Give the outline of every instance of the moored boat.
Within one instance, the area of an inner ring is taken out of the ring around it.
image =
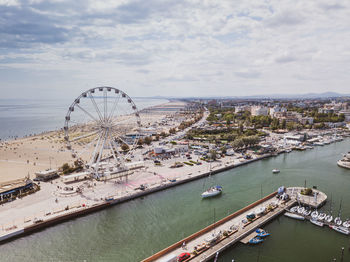
[[[328,223],[332,222],[333,218],[333,216],[332,215],[328,215],[325,217],[325,221],[329,222]]]
[[[312,218],[317,219],[317,218],[319,214],[317,211],[318,210],[316,210],[312,212],[311,215]]]
[[[318,220],[324,220],[326,216],[326,214],[324,213],[320,213],[318,217]]]
[[[304,214],[302,213],[306,210],[305,209],[304,207],[299,207],[297,211],[299,214]]]
[[[305,218],[303,216],[296,214],[288,212],[287,211],[284,215],[290,218],[296,219],[299,220],[305,220]]]
[[[310,222],[315,225],[322,227],[324,226],[324,222],[323,224],[322,222],[317,220],[318,219],[312,219],[314,218],[310,219]]]
[[[343,222],[343,227],[348,228],[350,228],[350,221],[349,220],[345,220],[347,221]]]
[[[336,217],[334,220],[334,222],[337,226],[341,226],[342,224],[342,219],[341,221],[340,217]]]
[[[272,172],[273,173],[275,174],[280,173],[280,170],[278,169],[273,169]]]
[[[295,206],[291,208],[290,211],[290,212],[295,213],[298,211],[298,206]]]
[[[331,225],[329,227],[334,230],[343,234],[348,235],[350,234],[350,233],[349,229],[346,228],[341,226]]]
[[[259,237],[255,237],[249,240],[250,245],[251,244],[258,244],[264,241],[264,240]]]
[[[202,198],[207,198],[216,196],[222,193],[222,187],[217,185],[212,187],[211,187],[206,191],[201,194]]]

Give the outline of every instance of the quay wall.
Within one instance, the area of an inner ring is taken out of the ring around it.
[[[114,205],[135,199],[155,192],[164,190],[182,184],[215,174],[240,166],[248,164],[252,162],[257,161],[274,155],[270,154],[265,154],[263,156],[236,164],[228,165],[209,172],[203,173],[199,175],[194,175],[178,181],[167,184],[162,185],[151,188],[125,196],[117,198],[113,200],[100,203],[94,205],[80,210],[72,211],[50,219],[47,219],[42,222],[25,227],[23,231],[14,233],[12,232],[7,234],[0,237],[0,244],[31,233],[37,231],[41,230],[46,227],[60,223],[65,221],[89,214]],[[231,218],[223,218],[227,220],[219,221],[214,224],[202,230],[209,230],[225,222],[230,219]],[[236,216],[242,213],[237,212],[243,212],[246,210],[245,208],[232,214],[232,217]],[[265,200],[260,200],[247,207],[248,209],[262,202],[258,202]],[[175,244],[181,243],[188,240],[185,239]],[[267,199],[276,193],[272,193],[272,194],[266,197]],[[192,240],[195,236],[190,236]],[[144,260],[147,261],[152,261],[150,260]]]
[[[278,193],[274,192],[257,201],[229,215],[229,216],[225,217],[218,221],[193,234],[177,242],[170,246],[143,260],[141,261],[144,262],[150,262],[155,260],[161,257],[175,249],[181,247],[182,243],[184,242],[188,242],[198,237],[203,234],[208,232],[212,230],[216,227],[230,220],[235,217],[240,215],[245,212],[255,207],[269,199],[273,197]]]

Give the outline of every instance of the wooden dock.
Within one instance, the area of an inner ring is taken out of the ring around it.
[[[250,239],[251,239],[257,236],[259,234],[255,232],[257,231],[254,231],[246,237],[240,240],[240,242],[244,244],[248,244]],[[263,231],[261,230],[263,229],[259,228],[260,231]]]
[[[143,262],[160,261],[165,257],[171,255],[178,255],[184,252],[190,253],[191,257],[185,261],[207,261],[215,257],[216,253],[224,250],[238,242],[247,243],[252,237],[256,236],[255,230],[261,227],[275,218],[299,202],[304,205],[317,206],[323,205],[327,198],[325,194],[317,190],[313,191],[319,195],[315,202],[313,198],[305,197],[300,197],[300,187],[288,188],[284,191],[291,197],[287,201],[276,198],[277,191],[267,196],[232,214],[201,230],[185,238],[149,257],[143,260]],[[257,215],[252,221],[247,221],[246,215],[262,208],[266,210],[263,214]],[[213,233],[220,235],[215,241],[208,242],[208,239],[213,238]],[[182,246],[185,241],[186,249]]]

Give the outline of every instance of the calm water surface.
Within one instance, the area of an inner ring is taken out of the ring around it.
[[[201,200],[200,195],[204,188],[205,179],[199,180],[138,199],[80,218],[55,226],[0,246],[1,261],[42,261],[138,261],[198,230],[212,223],[214,219],[214,209],[216,214],[215,218],[219,219],[235,211],[260,198],[262,192],[266,196],[281,185],[292,186],[303,186],[306,179],[308,186],[316,186],[330,196],[332,195],[333,213],[338,214],[340,199],[343,198],[342,218],[350,218],[350,171],[337,166],[336,161],[346,152],[350,150],[350,138],[341,142],[303,152],[295,152],[260,161],[215,175],[214,179],[224,187],[224,193],[220,198]],[[346,247],[344,261],[350,261],[350,254],[348,250],[350,238],[327,228],[319,228],[307,222],[295,221],[282,216],[264,227],[272,234],[262,245],[253,247],[239,244],[219,255],[219,261],[230,261],[234,258],[236,262],[260,261],[265,262],[291,262],[330,261],[335,257],[340,262],[340,250],[342,246]],[[276,175],[270,171],[276,167],[282,171]],[[328,211],[330,201],[322,208]]]

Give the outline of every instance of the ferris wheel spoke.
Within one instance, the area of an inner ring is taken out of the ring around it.
[[[94,143],[98,140],[99,136],[96,136],[92,141],[85,145],[84,144],[82,151],[77,155],[81,156],[85,153],[86,153],[89,148],[93,146]]]
[[[104,120],[108,119],[107,118],[107,90],[105,87],[103,90],[104,107]]]
[[[119,131],[115,130],[112,130],[110,134],[111,134],[112,139],[114,139],[120,137],[124,135],[124,133],[123,133],[118,130]]]
[[[100,119],[101,122],[103,120],[102,115],[94,98],[91,94],[92,93],[89,93],[89,97],[92,102],[93,105],[96,111],[97,112]]]
[[[91,118],[98,123],[99,121],[87,111],[82,107],[78,104],[75,105],[80,109]]]
[[[98,140],[92,155],[92,158],[90,160],[90,165],[91,165],[96,162],[96,155],[101,142],[102,134],[104,132],[101,132],[98,137]]]
[[[98,133],[100,133],[100,130],[98,130],[96,131],[82,135],[78,137],[76,137],[70,140],[71,142],[75,142],[82,139],[90,137],[97,134]]]
[[[120,97],[121,96],[120,93],[119,94],[115,99],[112,109],[108,118],[108,121],[111,121],[114,114],[114,112],[118,103],[119,103]]]
[[[116,139],[121,141],[123,143],[127,145],[129,144],[122,138],[120,137],[122,136],[118,136],[114,138],[116,138]]]
[[[115,161],[117,162],[118,160],[116,156],[116,153],[118,156],[119,152],[118,154],[118,148],[115,146],[113,146],[114,142],[110,133],[110,139],[108,141],[110,148],[110,150],[112,154]]]
[[[102,146],[100,148],[98,158],[96,164],[95,170],[97,171],[98,167],[98,162],[99,164],[102,156],[103,150],[105,146],[108,135],[108,131],[104,131]],[[97,166],[97,170],[96,168]]]

